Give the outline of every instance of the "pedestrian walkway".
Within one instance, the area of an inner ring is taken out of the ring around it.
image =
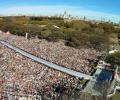
[[[68,68],[63,67],[52,63],[42,59],[42,58],[37,57],[21,49],[14,46],[7,42],[3,40],[0,40],[0,43],[4,45],[5,46],[6,46],[11,49],[15,51],[16,52],[20,53],[20,54],[33,60],[40,63],[45,65],[50,68],[52,68],[56,70],[60,71],[73,76],[83,78],[87,80],[91,79],[91,76],[89,75],[84,74],[70,69]]]

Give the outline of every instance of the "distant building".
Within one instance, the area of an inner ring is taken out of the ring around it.
[[[64,22],[70,22],[71,20],[71,16],[68,14],[67,14],[66,10],[63,15]]]

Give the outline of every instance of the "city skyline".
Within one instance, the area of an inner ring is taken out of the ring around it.
[[[111,1],[105,0],[107,1],[101,0],[102,1],[94,0],[91,1],[89,0],[82,1],[78,0],[75,1],[71,0],[56,0],[58,1],[52,0],[44,0],[46,1],[40,0],[25,0],[27,1],[21,0],[9,0],[11,1],[5,0],[6,1],[0,0],[1,1],[0,6],[0,14],[3,15],[17,15],[21,14],[26,15],[45,15],[50,16],[58,14],[63,14],[64,11],[66,11],[70,14],[74,16],[84,17],[85,16],[89,19],[93,19],[98,20],[105,19],[106,21],[110,20],[114,22],[119,22],[120,18],[120,13],[119,9],[120,9],[119,5],[120,1],[118,0],[109,0]]]

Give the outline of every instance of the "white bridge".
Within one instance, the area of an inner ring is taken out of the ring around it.
[[[87,79],[85,80],[89,80],[93,77],[92,76],[84,74],[74,70],[60,66],[56,64],[54,64],[41,58],[35,56],[17,47],[13,45],[12,45],[9,43],[3,40],[0,40],[0,43],[9,48],[15,51],[16,52],[20,53],[20,54],[33,60],[39,63],[43,64],[48,67],[51,68],[52,68],[59,71],[63,72],[72,76]]]

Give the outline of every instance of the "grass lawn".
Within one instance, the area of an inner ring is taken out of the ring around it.
[[[109,100],[120,100],[120,92],[118,92]]]

